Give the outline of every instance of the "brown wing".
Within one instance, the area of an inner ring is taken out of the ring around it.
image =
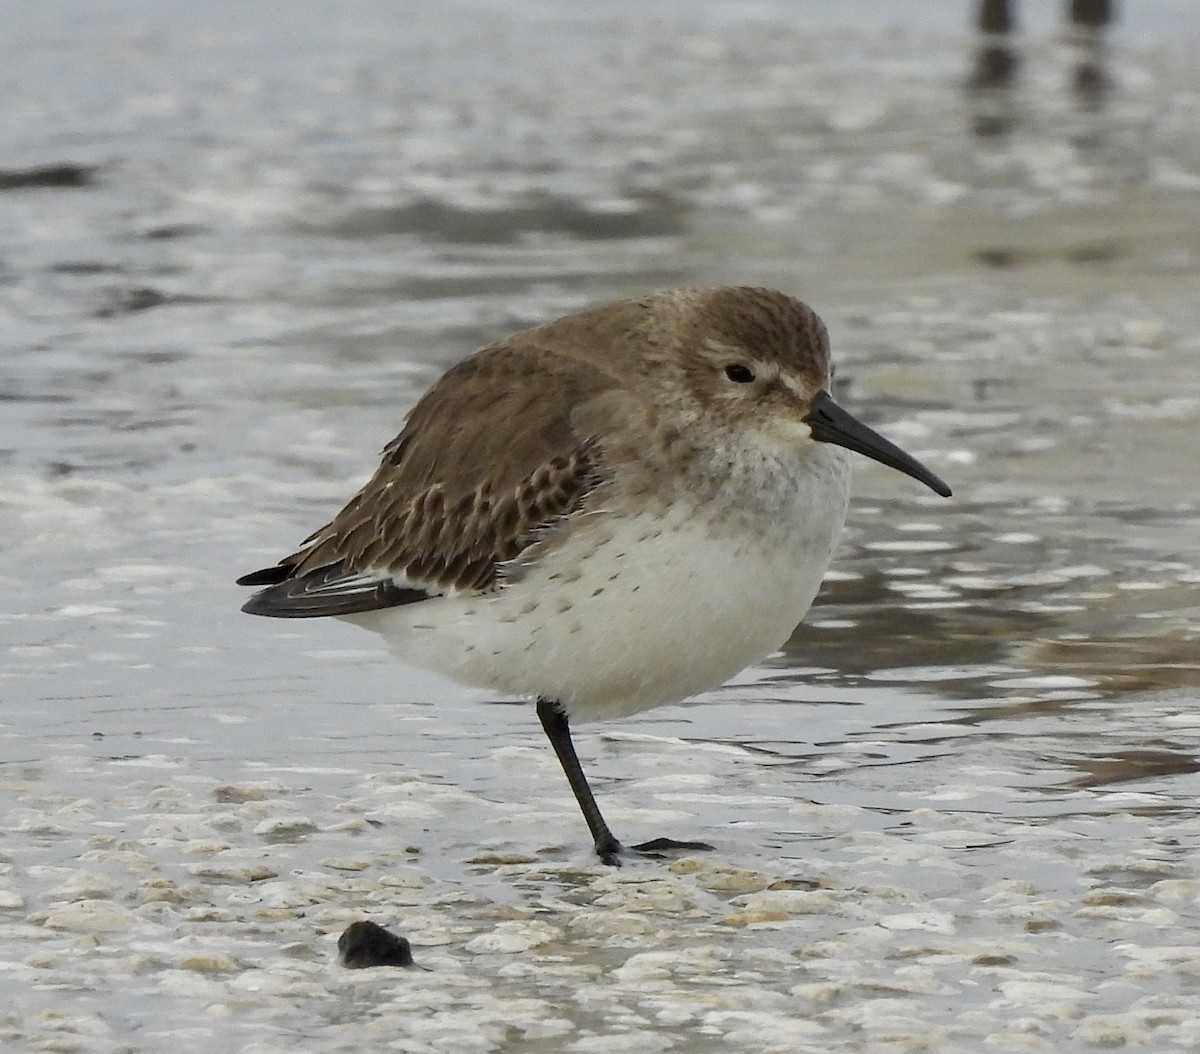
[[[273,567],[242,577],[240,585],[268,585],[243,607],[246,612],[277,617],[314,617],[352,613],[424,600],[451,590],[487,590],[496,584],[502,565],[520,555],[547,526],[579,509],[604,476],[599,439],[577,425],[578,410],[617,385],[599,367],[525,344],[505,343],[488,348],[447,372],[412,410],[400,435],[384,449],[382,462],[372,478],[334,519],[308,538],[301,549]]]

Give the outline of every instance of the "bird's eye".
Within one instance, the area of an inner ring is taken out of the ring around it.
[[[754,382],[755,378],[755,373],[751,368],[743,364],[735,363],[725,367],[725,375],[730,381],[741,384]]]

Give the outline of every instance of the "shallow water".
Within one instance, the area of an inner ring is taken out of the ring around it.
[[[956,4],[921,4],[924,20],[878,27],[867,4],[553,7],[359,3],[274,10],[231,4],[3,4],[0,196],[0,530],[7,543],[0,611],[0,1041],[15,1051],[310,1050],[744,1051],[1185,1049],[1200,1039],[1200,826],[1194,806],[1200,786],[1200,507],[1194,462],[1200,271],[1200,25],[1188,5],[1141,3],[1100,53],[1112,90],[1072,92],[1072,69],[1093,50],[1032,17],[1015,87],[967,91],[977,52]],[[681,282],[760,282],[795,292],[819,308],[834,336],[842,400],[954,484],[949,503],[874,465],[861,465],[852,520],[819,604],[782,654],[696,702],[581,731],[580,747],[611,824],[630,841],[665,833],[713,842],[715,854],[609,872],[591,863],[575,807],[530,712],[396,666],[353,628],[246,619],[233,576],[276,558],[350,495],[425,384],[483,341],[587,303]],[[335,964],[336,934],[362,916],[407,935],[421,969],[346,971]],[[15,187],[36,166],[75,165],[59,186]]]

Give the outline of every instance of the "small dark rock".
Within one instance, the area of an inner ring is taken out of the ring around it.
[[[66,260],[50,266],[49,270],[54,273],[82,276],[124,272],[124,267],[118,264],[92,260]]]
[[[376,923],[364,920],[352,923],[338,939],[339,962],[347,968],[354,969],[378,966],[393,966],[408,967],[414,965],[409,940],[395,935]]]
[[[209,299],[188,294],[167,293],[153,287],[135,287],[118,291],[108,295],[107,302],[93,311],[96,317],[107,318],[140,312],[161,306],[210,303]]]
[[[106,303],[94,312],[96,317],[107,318],[143,311],[169,303],[173,299],[159,290],[147,287],[137,287],[112,294]]]
[[[167,303],[169,299],[167,295],[160,291],[149,287],[139,287],[127,291],[121,298],[118,309],[132,313],[149,309]]]
[[[1008,268],[1015,267],[1027,261],[1025,255],[1018,250],[1000,247],[980,249],[972,254],[979,263],[992,268]]]
[[[74,188],[91,186],[95,180],[96,166],[67,163],[60,163],[34,167],[26,169],[0,170],[0,190],[10,190],[34,188]]]
[[[153,227],[143,232],[141,237],[147,240],[172,240],[195,236],[206,232],[207,228],[197,224],[179,223]]]

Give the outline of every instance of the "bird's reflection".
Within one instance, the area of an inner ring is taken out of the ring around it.
[[[1106,98],[1113,86],[1113,81],[1108,69],[1106,41],[1106,29],[1114,21],[1115,11],[1114,0],[1071,0],[1069,13],[1070,27],[1070,41],[1076,52],[1071,84],[1079,109],[1084,112],[1096,112],[1102,109]]]
[[[980,139],[1004,136],[1012,130],[1016,120],[1015,88],[1020,64],[1019,52],[1014,45],[1015,19],[1014,5],[1008,0],[981,0],[978,9],[977,26],[979,37],[974,56],[973,68],[967,79],[966,85],[972,104],[972,130]]]
[[[978,35],[966,84],[972,133],[982,139],[1004,137],[1014,130],[1021,115],[1017,94],[1023,61],[1018,35],[1017,0],[978,0],[974,27]],[[1066,14],[1067,26],[1064,36],[1072,64],[1068,84],[1079,113],[1092,114],[1102,112],[1115,83],[1109,69],[1107,31],[1116,20],[1116,0],[1068,0]]]

